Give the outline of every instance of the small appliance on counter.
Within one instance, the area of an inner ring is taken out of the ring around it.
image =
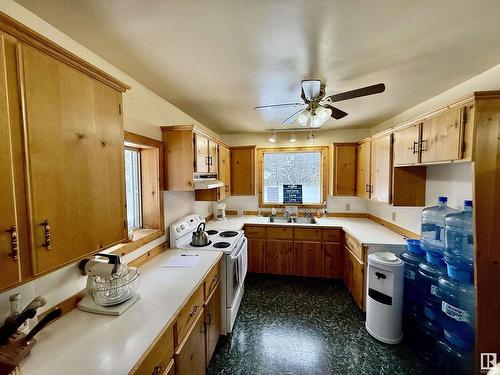
[[[99,253],[95,255],[93,259],[85,259],[80,262],[79,267],[84,275],[87,275],[86,295],[80,302],[77,307],[81,310],[97,314],[112,315],[120,315],[136,302],[140,298],[137,292],[138,284],[139,270],[121,263],[119,256]]]
[[[221,221],[227,220],[226,219],[226,203],[221,203],[217,204],[216,216],[216,220]]]

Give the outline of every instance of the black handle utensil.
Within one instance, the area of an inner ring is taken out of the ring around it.
[[[27,343],[37,334],[48,324],[62,315],[62,310],[61,308],[57,308],[51,311],[37,323],[33,329],[24,337],[24,341]]]

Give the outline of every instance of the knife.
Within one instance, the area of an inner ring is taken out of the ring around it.
[[[4,345],[8,344],[10,336],[16,333],[18,328],[28,319],[35,317],[36,313],[36,309],[28,309],[17,315],[8,317],[5,321],[4,325],[0,326],[0,345]]]
[[[60,308],[56,308],[43,317],[35,326],[23,339],[25,345],[29,345],[30,340],[38,333],[48,324],[52,321],[58,318],[62,315],[62,309]]]

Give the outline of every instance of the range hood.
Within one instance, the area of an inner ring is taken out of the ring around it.
[[[221,187],[224,185],[222,181],[217,180],[216,176],[210,175],[206,175],[208,176],[195,176],[193,180],[194,184],[194,189],[197,190],[213,189],[214,188]]]

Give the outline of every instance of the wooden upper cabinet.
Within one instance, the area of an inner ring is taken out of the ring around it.
[[[219,145],[219,154],[218,158],[219,174],[219,180],[223,182],[224,186],[220,188],[223,189],[224,196],[227,197],[231,195],[230,186],[230,152],[229,148],[225,147],[226,146]]]
[[[198,133],[194,133],[195,152],[196,154],[195,161],[195,173],[209,173],[209,142],[208,138]]]
[[[26,163],[29,191],[28,203],[30,224],[33,271],[37,274],[48,271],[122,240],[126,237],[125,228],[124,158],[123,131],[121,109],[121,93],[91,78],[85,74],[28,45],[22,45],[22,56],[24,97]]]
[[[409,165],[418,163],[419,160],[420,122],[403,129],[393,132],[394,141],[393,150],[394,166],[402,165]]]
[[[461,159],[462,155],[463,135],[462,129],[463,107],[457,107],[435,117],[422,121],[421,151],[421,163],[451,161]]]
[[[392,161],[392,135],[390,134],[384,136],[372,139],[371,144],[371,194],[370,198],[385,203],[390,203],[391,191]]]
[[[370,171],[371,143],[370,141],[359,144],[357,147],[357,174],[356,195],[363,198],[370,198]]]
[[[356,195],[356,144],[333,144],[333,186],[332,193],[333,195],[348,196],[352,196]]]
[[[4,36],[0,34],[0,141],[0,191],[1,195],[0,206],[0,290],[13,285],[21,281],[19,254],[19,240],[17,236],[17,225],[14,177],[14,161],[12,156],[11,133],[11,120],[9,115],[8,96],[8,87],[5,73],[7,66]]]
[[[231,157],[230,155],[231,163],[231,195],[238,196],[246,196],[255,195],[255,146],[246,146],[242,147],[231,147]]]
[[[219,169],[218,168],[218,159],[219,151],[218,153],[219,146],[216,142],[209,140],[209,151],[208,155],[209,165],[209,172],[212,173],[217,173]]]
[[[192,157],[194,154],[194,146],[192,128],[175,130],[168,127],[162,127],[162,137],[164,145],[164,165],[166,169],[164,176],[164,186],[165,190],[174,191],[194,191],[193,181],[194,165],[195,163]]]

